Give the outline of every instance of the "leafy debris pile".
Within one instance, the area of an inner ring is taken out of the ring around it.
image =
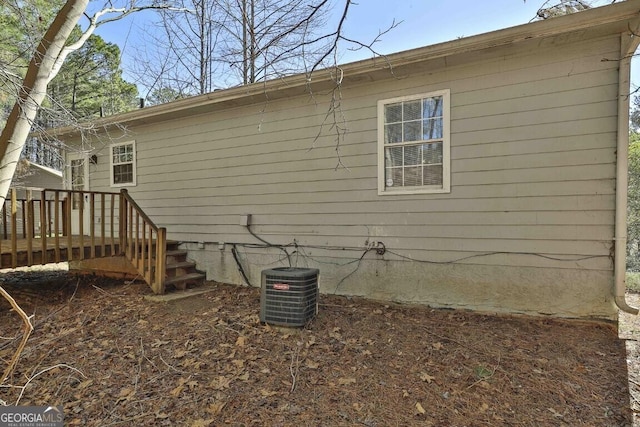
[[[522,425],[623,426],[632,424],[625,346],[610,325],[557,320],[499,316],[376,302],[358,298],[321,295],[319,316],[302,330],[262,325],[259,320],[260,298],[259,289],[208,283],[212,291],[163,304],[142,298],[151,293],[146,285],[86,276],[75,277],[65,272],[3,273],[3,284],[27,313],[33,314],[35,328],[14,374],[0,391],[2,401],[24,405],[64,405],[65,425],[98,426],[123,425],[158,426],[249,426],[350,425],[379,426],[402,425]],[[0,357],[7,362],[19,338],[19,320],[4,300],[0,304]]]

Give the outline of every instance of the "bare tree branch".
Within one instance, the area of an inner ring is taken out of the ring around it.
[[[99,11],[90,17],[85,14],[89,21],[89,24],[77,41],[63,48],[61,52],[57,58],[46,83],[50,83],[53,78],[57,75],[68,55],[82,47],[99,26],[112,22],[120,20],[133,13],[148,10],[158,10],[163,9],[177,11],[188,12],[189,10],[182,8],[176,8],[167,4],[159,4],[161,5],[138,6],[133,6],[129,8],[107,8]],[[117,14],[116,16],[102,19],[104,17],[111,14]]]
[[[13,309],[21,318],[23,322],[23,336],[13,356],[5,369],[0,381],[0,385],[4,383],[11,374],[15,368],[22,352],[30,335],[33,330],[33,326],[30,318],[22,309],[15,300],[4,288],[0,286],[0,293],[11,305]]]

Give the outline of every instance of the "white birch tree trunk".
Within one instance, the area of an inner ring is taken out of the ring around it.
[[[46,95],[47,86],[56,73],[63,49],[72,31],[85,11],[89,0],[67,0],[66,4],[60,10],[49,28],[43,37],[29,65],[15,104],[0,135],[0,206],[3,206],[22,150],[25,144],[38,111]]]

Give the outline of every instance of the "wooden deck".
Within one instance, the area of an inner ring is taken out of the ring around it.
[[[24,198],[19,198],[16,189],[12,189],[2,208],[2,219],[0,223],[0,268],[13,268],[59,262],[103,258],[115,255],[123,255],[158,295],[164,293],[167,276],[166,229],[155,225],[124,189],[119,193],[46,189],[24,189]],[[180,274],[187,276],[185,269],[175,269]],[[179,277],[173,277],[173,281],[179,281]]]
[[[109,239],[92,242],[90,236],[64,236],[26,239],[6,240],[0,240],[0,269],[11,268],[62,262],[97,258],[121,254],[119,242]]]
[[[26,189],[24,198],[17,198],[17,192],[14,188],[2,208],[0,227],[0,268],[13,268],[61,262],[103,259],[97,269],[111,268],[112,272],[132,273],[144,279],[156,294],[164,294],[166,285],[182,290],[189,284],[199,283],[205,279],[205,275],[197,270],[194,262],[187,260],[187,252],[179,249],[179,242],[167,242],[165,228],[156,226],[125,190],[118,193],[39,189]],[[126,265],[119,263],[118,259],[124,260]],[[109,259],[115,255],[120,258]]]

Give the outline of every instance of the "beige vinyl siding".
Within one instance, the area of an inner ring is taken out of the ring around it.
[[[458,264],[611,271],[610,254],[614,225],[617,64],[602,58],[615,58],[620,47],[616,36],[538,49],[502,48],[481,61],[407,76],[404,69],[401,78],[343,88],[342,111],[348,131],[340,144],[341,161],[348,169],[337,167],[335,134],[330,121],[320,130],[327,108],[325,93],[269,102],[130,129],[130,137],[137,142],[137,185],[128,191],[157,223],[168,228],[169,238],[189,242],[259,243],[239,224],[239,214],[252,214],[253,231],[272,243],[344,247],[363,247],[367,239],[384,242],[388,250],[417,259],[444,262],[492,252],[496,254],[462,260]],[[377,128],[376,106],[377,100],[441,90],[451,90],[451,194],[377,196]],[[103,160],[92,171],[92,188],[108,190],[108,163]],[[329,254],[315,249],[314,256],[350,259],[358,258],[362,252],[336,251]],[[547,259],[540,254],[560,258],[591,256],[595,258],[572,262]],[[247,259],[264,254],[264,249],[244,248]]]

